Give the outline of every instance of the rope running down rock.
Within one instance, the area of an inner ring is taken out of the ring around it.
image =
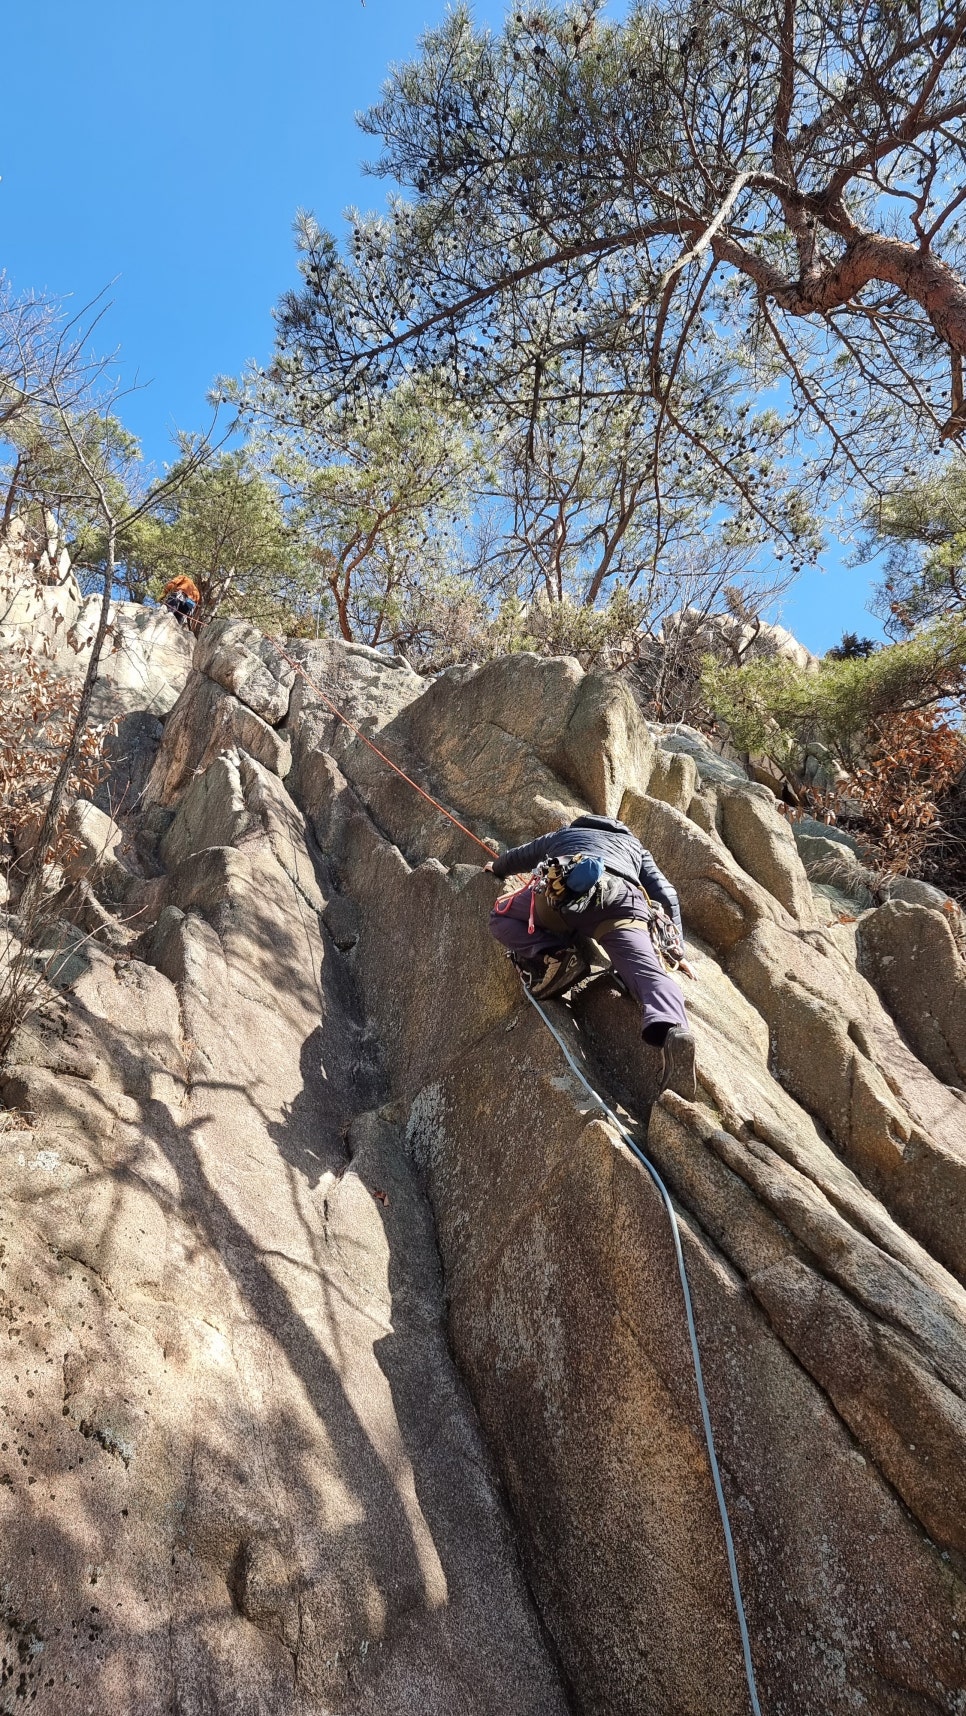
[[[588,1093],[617,1131],[622,1141],[648,1173],[660,1196],[670,1223],[677,1267],[682,1289],[689,1340],[694,1368],[708,1458],[725,1541],[730,1578],[740,1632],[744,1667],[753,1716],[761,1716],[748,1631],[730,1521],[717,1459],[698,1343],[690,1288],[681,1241],[679,1224],[668,1189],[657,1169],[591,1084],[570,1052],[565,1041],[525,983],[520,982],[525,994],[560,1047],[569,1066]]]
[[[667,1188],[658,1171],[584,1075],[561,1036],[542,1007],[521,980],[522,989],[562,1051],[569,1066],[654,1183],[668,1216],[681,1288],[709,1464],[725,1542],[729,1572],[741,1640],[743,1663],[753,1716],[762,1716],[756,1685],[748,1628],[744,1609],[730,1520],[720,1475],[702,1369],[690,1289],[676,1213]],[[334,714],[358,738],[393,771],[491,858],[493,850],[399,767],[348,719],[301,665],[280,648],[277,653],[298,673]]]
[[[306,683],[326,704],[337,718],[380,759],[423,798],[452,823],[492,859],[495,851],[468,828],[397,765],[356,726],[342,712],[333,701],[309,675],[302,666],[276,644],[277,653],[304,679]]]

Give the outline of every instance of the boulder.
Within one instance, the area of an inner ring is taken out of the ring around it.
[[[715,751],[706,737],[697,731],[680,724],[669,730],[655,729],[658,739],[659,748],[670,753],[690,756],[695,763],[702,785],[714,789],[720,784],[734,783],[740,785],[747,784],[747,775],[739,765]]]
[[[173,820],[160,841],[160,855],[170,871],[195,854],[212,847],[230,847],[239,845],[255,825],[246,805],[241,783],[238,759],[229,752],[218,757],[201,773],[195,776],[181,797]]]
[[[874,986],[917,1054],[940,1080],[958,1087],[966,1087],[966,964],[951,925],[956,912],[937,911],[894,894],[884,905],[864,915],[859,926],[858,947],[859,970]]]
[[[59,565],[47,581],[38,577],[36,566],[22,554],[22,539],[9,540],[8,526],[8,541],[0,544],[0,647],[7,649],[29,642],[32,649],[63,664],[71,660],[70,640],[71,630],[81,609],[83,597],[68,560]],[[23,521],[12,520],[14,527]]]
[[[563,717],[561,738],[545,758],[551,767],[581,795],[597,815],[617,817],[625,791],[633,790],[641,794],[648,790],[654,756],[654,744],[628,687],[613,675],[588,674],[577,684]]]
[[[415,742],[426,752],[426,745],[453,739],[469,711],[480,725],[491,726],[523,744],[548,765],[561,746],[561,737],[576,694],[585,676],[577,660],[569,657],[545,657],[521,652],[477,666],[452,668],[428,685],[413,712],[412,729]]]
[[[405,660],[371,648],[334,639],[325,639],[312,643],[293,639],[288,653],[303,667],[305,676],[297,675],[293,689],[287,726],[299,756],[323,752],[336,756],[354,742],[350,730],[315,688],[319,687],[348,721],[371,736],[390,723],[426,690],[426,683]]]
[[[376,820],[413,862],[432,855],[446,862],[464,860],[478,848],[441,812],[389,766],[385,758],[418,784],[430,787],[426,766],[410,732],[409,714],[427,691],[427,684],[402,660],[368,648],[326,639],[310,646],[295,646],[311,680],[297,679],[286,729],[291,738],[293,757],[290,786],[312,822],[323,852],[330,852],[334,838],[333,825],[354,794],[364,798]],[[341,720],[313,687],[320,686],[357,730],[378,745],[379,756]],[[430,789],[437,800],[446,798],[446,787],[437,779]]]
[[[716,795],[712,792],[701,791],[695,793],[688,804],[684,807],[687,816],[712,838],[720,837],[719,821],[720,813]],[[657,793],[652,796],[662,797],[662,793]]]
[[[271,726],[277,725],[286,715],[296,672],[272,642],[247,621],[235,617],[211,621],[202,631],[195,650],[195,669],[220,685]]]
[[[248,753],[273,772],[284,776],[291,766],[291,747],[287,735],[276,731],[244,704],[199,672],[193,670],[166,724],[164,745],[152,769],[145,792],[145,802],[170,807],[189,781],[223,750],[232,749]]]
[[[651,796],[662,800],[678,810],[690,815],[692,802],[699,793],[699,777],[697,765],[693,757],[685,752],[675,752],[660,748],[655,753],[646,792]],[[710,814],[713,819],[713,802],[709,796]]]
[[[99,667],[95,707],[102,720],[132,711],[163,717],[172,709],[185,686],[191,668],[193,639],[166,609],[150,608],[134,602],[122,602],[112,605],[110,628]],[[86,629],[88,649],[96,627],[100,604],[98,597],[90,598],[74,631],[79,666],[84,666],[87,650],[82,641]]]
[[[104,739],[102,754],[105,770],[94,791],[94,802],[110,816],[130,817],[139,811],[163,733],[162,721],[150,711],[134,709],[114,720]]]
[[[819,660],[784,627],[763,621],[759,618],[748,620],[729,612],[709,614],[698,608],[689,606],[670,615],[664,624],[664,637],[674,640],[682,635],[689,647],[713,651],[716,655],[730,662],[746,662],[758,657],[784,657],[800,668],[810,670],[817,667]]]
[[[763,918],[729,955],[729,973],[769,1023],[774,1067],[783,1086],[825,1126],[854,1170],[911,1233],[958,1277],[966,1276],[966,1110],[957,1098],[932,1080],[909,1050],[872,990],[837,946],[820,931],[806,939]]]
[[[807,818],[800,818],[790,825],[801,861],[813,887],[820,884],[848,898],[851,910],[866,910],[873,904],[876,878],[863,861],[857,839],[847,831]]]
[[[452,669],[433,682],[394,727],[404,727],[410,745],[439,788],[438,795],[471,819],[486,833],[495,833],[499,821],[506,844],[521,844],[552,828],[563,826],[592,807],[569,782],[564,782],[554,767],[571,701],[584,676],[578,663],[570,658],[541,658],[520,654],[477,667]],[[578,728],[579,748],[567,754],[592,771],[593,740],[582,721]],[[603,776],[598,767],[598,786],[603,790]]]
[[[857,854],[847,845],[831,837],[801,833],[797,825],[793,825],[795,842],[808,875],[831,882],[831,875],[821,875],[819,870],[837,868],[837,873],[846,880],[855,872],[863,868]]]
[[[840,875],[846,876],[852,871],[860,867],[858,858],[849,848],[840,842],[821,836],[800,834],[796,828],[794,834],[795,842],[807,872],[811,876],[822,866],[838,864]]]
[[[724,952],[736,945],[763,918],[783,923],[791,922],[775,897],[746,873],[719,839],[706,833],[684,814],[660,800],[628,793],[621,807],[621,817],[652,853],[678,891],[684,920],[717,950]]]
[[[829,824],[807,816],[798,818],[790,824],[797,843],[817,838],[832,841],[847,848],[857,856],[861,851],[859,839],[849,831],[834,824]]]
[[[67,816],[67,829],[70,841],[70,853],[64,863],[64,874],[72,883],[87,876],[104,898],[117,902],[122,901],[139,873],[135,864],[122,855],[128,842],[121,828],[93,802],[76,798]]]
[[[871,905],[871,898],[864,902],[860,895],[846,893],[832,885],[822,882],[810,882],[811,890],[819,922],[829,926],[844,923],[857,923],[857,913]]]
[[[801,772],[805,782],[820,793],[827,793],[837,786],[847,782],[849,777],[847,773],[838,763],[829,748],[817,741],[811,741],[805,747],[802,761]]]
[[[883,882],[881,891],[887,900],[898,900],[934,911],[943,913],[957,940],[961,945],[966,938],[966,916],[960,906],[940,889],[920,880],[907,877],[890,877]]]
[[[721,785],[717,794],[721,813],[721,829],[725,842],[744,870],[764,887],[805,927],[815,922],[811,893],[789,822],[779,813],[775,798],[767,788],[747,784],[742,787]]]

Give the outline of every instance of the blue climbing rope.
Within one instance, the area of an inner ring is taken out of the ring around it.
[[[679,1223],[667,1188],[659,1172],[590,1083],[571,1053],[564,1039],[527,986],[523,984],[525,994],[560,1047],[572,1071],[618,1132],[623,1141],[651,1178],[662,1200],[670,1223],[677,1267],[682,1289],[687,1326],[706,1445],[717,1504],[723,1530],[730,1578],[740,1634],[744,1667],[753,1716],[761,1716],[747,1623],[742,1596],[730,1520],[721,1480],[704,1382],[690,1289],[681,1241]]]

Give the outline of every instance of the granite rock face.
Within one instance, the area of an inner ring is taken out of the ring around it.
[[[552,1014],[578,1061],[655,1159],[679,1205],[764,1709],[792,1716],[803,1709],[962,1712],[966,1669],[961,1578],[966,1378],[966,1300],[960,1280],[966,1137],[961,1102],[915,1057],[856,963],[854,927],[823,925],[789,830],[767,796],[694,736],[660,736],[656,755],[620,734],[616,754],[629,759],[620,810],[669,873],[680,895],[699,981],[687,994],[698,1040],[698,1101],[657,1100],[658,1058],[640,1045],[636,1011],[601,984]],[[409,1109],[408,1143],[432,1196],[449,1297],[449,1331],[512,1502],[528,1576],[582,1711],[674,1714],[748,1709],[666,1220],[652,1185],[575,1079],[485,932],[493,891],[470,840],[432,814],[343,732],[326,758],[317,753],[324,725],[304,687],[290,717],[297,783],[339,885],[358,909],[355,972],[383,1044],[393,1088]],[[565,771],[550,730],[580,686],[571,665],[516,660],[453,673],[371,712],[369,735],[476,833],[515,842],[594,802],[588,776]],[[615,741],[605,713],[597,737],[602,753]],[[614,759],[595,779],[622,778]]]
[[[67,828],[72,841],[73,850],[65,865],[66,876],[71,880],[89,876],[107,901],[121,902],[137,874],[124,857],[124,833],[115,822],[94,803],[78,798],[72,804],[67,821]]]
[[[97,713],[104,719],[131,712],[164,718],[173,707],[185,685],[192,659],[193,641],[190,634],[165,609],[150,609],[132,602],[113,604],[111,624],[99,670]],[[98,598],[92,597],[86,602],[82,617],[73,630],[80,665],[84,666],[97,621]]]
[[[27,645],[53,659],[70,654],[69,638],[84,601],[67,552],[58,544],[56,520],[48,513],[43,534],[28,527],[24,519],[15,515],[0,532],[0,648],[6,650]]]
[[[250,627],[214,626],[166,723],[140,822],[139,942],[125,955],[81,945],[59,990],[17,1039],[1,1085],[11,1124],[1,1133],[6,1453],[1,1456],[6,1652],[40,1711],[306,1716],[563,1716],[746,1716],[748,1698],[666,1214],[624,1134],[644,1147],[669,1186],[679,1217],[763,1708],[772,1716],[966,1714],[966,1107],[953,1078],[958,966],[925,1039],[912,1034],[914,935],[957,937],[932,906],[893,901],[853,923],[826,923],[776,801],[689,732],[651,733],[620,686],[569,661],[519,656],[423,681],[403,662],[341,643],[291,644],[305,679]],[[658,1097],[658,1056],[640,1043],[637,1011],[602,979],[548,1012],[576,1063],[622,1121],[618,1131],[578,1079],[486,931],[495,888],[472,837],[513,844],[590,808],[627,819],[679,889],[697,981],[686,992],[697,1040],[698,1098]]]
[[[271,725],[276,725],[286,714],[295,673],[268,639],[247,621],[235,618],[213,620],[202,632],[196,651],[195,667],[210,679],[238,698],[243,705]]]
[[[330,904],[341,904],[304,816],[255,752],[234,745],[192,770],[172,796],[155,877],[141,884],[147,920],[136,955],[119,957],[89,938],[43,1009],[21,1029],[1,1077],[0,1308],[4,1321],[0,1505],[3,1515],[0,1706],[115,1716],[230,1715],[491,1716],[563,1716],[569,1704],[521,1573],[511,1526],[476,1416],[448,1351],[433,1219],[404,1147],[405,1115],[395,1108],[351,965],[324,927]],[[90,806],[78,817],[89,886],[100,887],[118,841],[110,821]],[[174,715],[156,766],[167,781],[182,742]]]
[[[952,904],[932,889],[939,908],[894,896],[862,919],[859,941],[859,969],[873,983],[918,1056],[940,1080],[961,1088],[966,1086],[966,964],[958,936],[959,916]]]

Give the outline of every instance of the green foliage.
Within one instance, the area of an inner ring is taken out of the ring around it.
[[[125,584],[133,599],[159,598],[167,581],[178,575],[189,575],[201,590],[204,610],[210,614],[217,607],[252,619],[269,631],[301,629],[315,600],[306,539],[287,515],[278,488],[256,468],[245,450],[226,451],[195,467],[190,446],[186,442],[182,458],[167,475],[174,484],[157,505],[122,534],[119,550]]]
[[[827,654],[830,659],[838,661],[865,658],[874,653],[879,646],[875,640],[867,637],[861,637],[856,633],[845,631],[839,644],[830,649]]]
[[[908,640],[883,647],[868,657],[824,658],[815,670],[803,670],[784,657],[758,658],[737,668],[707,658],[702,675],[702,693],[715,718],[726,725],[732,742],[739,751],[769,755],[784,772],[794,771],[807,743],[822,742],[847,767],[853,766],[866,733],[877,719],[889,713],[938,705],[950,698],[961,697],[966,681],[966,620],[947,619],[934,624]]]
[[[0,464],[4,516],[19,515],[41,535],[45,535],[44,513],[49,510],[57,520],[59,536],[82,571],[99,569],[103,551],[100,484],[113,511],[120,517],[129,510],[131,493],[140,465],[139,443],[113,413],[89,409],[70,415],[31,403],[5,428],[6,456]]]
[[[244,385],[225,385],[251,426],[254,447],[286,498],[286,518],[303,546],[306,587],[324,602],[344,638],[374,645],[402,640],[411,630],[411,614],[440,581],[455,575],[460,528],[469,507],[468,477],[481,458],[466,416],[429,377],[406,382],[351,409],[332,410],[324,394],[299,368],[280,358],[270,376],[252,374]]]
[[[885,547],[889,550],[885,576],[880,587],[877,606],[890,630],[899,635],[939,616],[966,612],[966,465],[958,454],[935,472],[899,487],[866,513],[867,553]]]
[[[635,0],[621,21],[608,21],[602,1],[511,9],[500,32],[475,27],[469,5],[455,4],[411,63],[393,68],[379,104],[361,122],[379,150],[372,169],[395,183],[384,214],[352,215],[343,244],[305,215],[298,226],[303,282],[278,308],[279,353],[348,405],[417,372],[442,378],[500,448],[500,495],[512,519],[505,546],[554,593],[562,535],[568,555],[555,594],[583,575],[585,600],[661,561],[669,540],[698,522],[800,565],[813,548],[817,514],[837,497],[889,491],[911,454],[942,431],[950,382],[949,349],[964,350],[961,298],[966,256],[957,196],[965,38],[931,0],[857,10],[845,0],[807,0],[783,10],[764,0],[709,7],[704,0]]]

